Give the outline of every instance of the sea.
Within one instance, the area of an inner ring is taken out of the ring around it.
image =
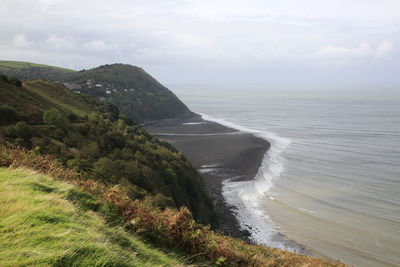
[[[223,194],[227,202],[237,208],[239,222],[252,233],[251,238],[257,243],[288,250],[297,251],[292,241],[303,245],[315,256],[323,257],[358,266],[400,266],[400,90],[388,89],[326,89],[322,88],[304,89],[278,89],[256,86],[190,86],[174,85],[172,90],[190,109],[203,115],[203,119],[212,120],[233,128],[252,133],[268,140],[272,146],[266,154],[254,180],[245,182],[224,181]]]

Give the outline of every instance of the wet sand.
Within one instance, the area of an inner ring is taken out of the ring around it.
[[[270,146],[269,142],[251,134],[232,129],[211,121],[204,121],[200,116],[196,115],[182,120],[164,121],[149,125],[144,126],[148,131],[163,140],[170,142],[173,146],[182,151],[194,167],[199,171],[205,182],[208,193],[213,202],[219,224],[219,229],[226,234],[248,241],[249,232],[241,230],[238,222],[235,216],[235,208],[227,204],[224,200],[222,194],[222,180],[227,179],[250,180],[254,178],[262,162],[264,155]]]

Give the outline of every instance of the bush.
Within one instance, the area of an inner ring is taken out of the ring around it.
[[[15,126],[11,127],[9,131],[9,135],[15,138],[18,138],[26,140],[30,138],[31,137],[33,132],[31,126],[30,126],[24,121],[20,121],[22,122],[18,122]]]
[[[75,115],[77,114],[71,112],[71,113],[68,114],[68,120],[71,122],[75,122],[79,121],[79,119],[78,115]]]
[[[115,183],[119,179],[116,177],[119,177],[120,169],[117,163],[105,157],[102,157],[97,160],[93,165],[93,172],[105,180],[109,182]]]
[[[162,209],[160,210],[164,210],[169,207],[173,207],[174,206],[174,202],[172,198],[164,196],[163,194],[158,193],[154,195],[147,195],[145,198],[144,203],[151,207],[156,207]]]
[[[68,120],[66,116],[61,113],[61,112],[54,108],[51,109],[46,111],[45,111],[43,115],[43,122],[46,124],[50,125],[54,125],[58,127],[64,127],[68,124]]]
[[[9,124],[17,121],[18,119],[18,115],[14,108],[10,107],[6,105],[0,105],[0,125],[3,124]]]
[[[125,115],[123,114],[121,114],[119,115],[120,119],[124,121],[126,125],[131,126],[133,126],[135,124],[132,118]]]

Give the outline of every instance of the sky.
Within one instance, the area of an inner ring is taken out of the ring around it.
[[[226,84],[261,85],[281,87],[381,87],[400,88],[400,0],[282,0],[278,1],[258,0],[106,0],[2,0],[0,6],[0,59],[35,62],[66,67],[78,70],[92,68],[103,64],[122,63],[140,66],[163,83],[174,84]]]

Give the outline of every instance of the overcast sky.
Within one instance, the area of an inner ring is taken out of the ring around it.
[[[378,86],[387,87],[400,86],[400,0],[282,0],[278,1],[254,0],[98,0],[2,0],[0,6],[0,59],[36,62],[67,67],[75,69],[91,68],[102,64],[120,62],[141,66],[163,83],[222,83],[261,84],[279,86],[330,86],[349,87]]]

